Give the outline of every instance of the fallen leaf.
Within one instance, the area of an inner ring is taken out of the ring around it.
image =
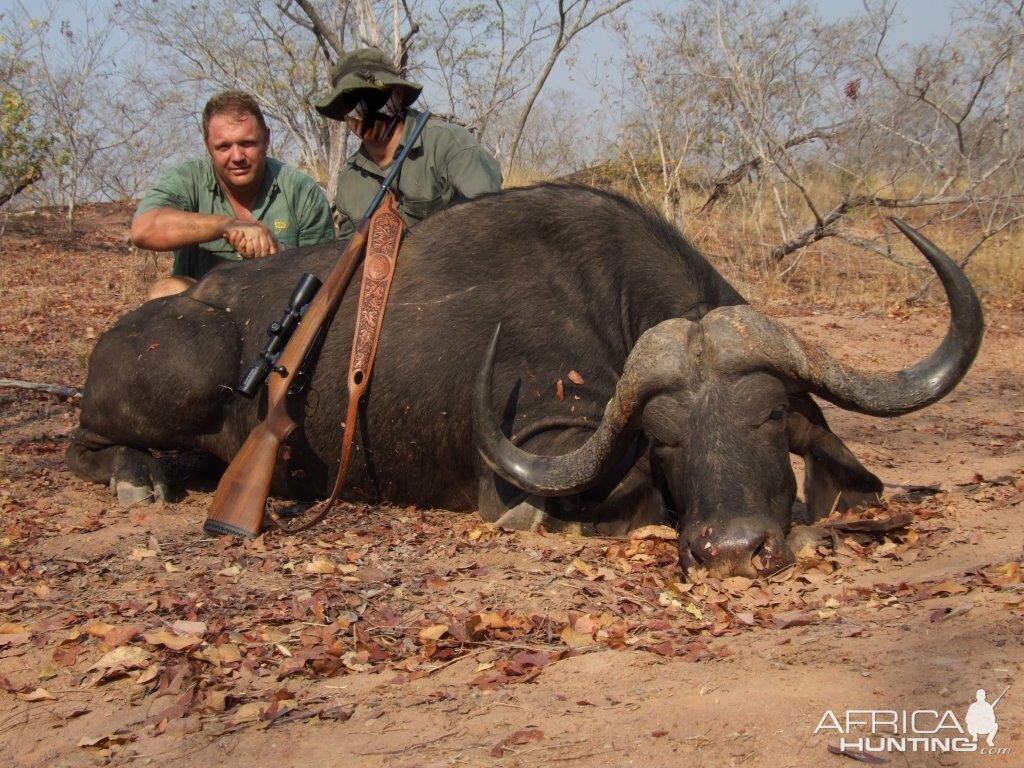
[[[844,532],[855,533],[859,532],[874,533],[883,533],[907,527],[914,521],[914,515],[910,512],[900,512],[887,517],[871,518],[842,518],[824,522],[824,527]]]
[[[555,394],[556,398],[560,401],[564,400],[564,387],[563,382],[560,377],[555,384]]]
[[[435,642],[448,632],[448,625],[444,624],[436,624],[421,630],[418,635],[420,642]]]
[[[175,634],[165,629],[162,629],[155,632],[147,633],[143,635],[144,640],[151,645],[161,645],[175,651],[180,651],[195,647],[199,645],[203,642],[202,638],[191,635],[183,635]]]
[[[104,639],[108,633],[114,629],[114,625],[103,622],[92,622],[83,629],[86,634],[100,639]]]
[[[171,624],[171,628],[176,632],[188,635],[201,636],[205,634],[207,630],[207,626],[204,622],[177,620]]]
[[[813,614],[797,612],[785,614],[778,614],[773,617],[773,622],[778,629],[785,629],[793,627],[805,626],[817,623],[819,621],[819,617]]]
[[[304,567],[304,572],[310,574],[317,574],[328,575],[337,573],[337,568],[333,562],[323,557],[319,557],[307,563]]]
[[[236,710],[232,717],[232,721],[236,724],[243,724],[249,722],[254,722],[259,719],[262,705],[260,702],[250,702],[243,705]]]
[[[125,645],[139,635],[143,628],[137,625],[130,624],[124,625],[116,626],[106,632],[103,638],[103,645],[108,648],[114,648]]]
[[[579,374],[576,370],[572,370],[567,374],[567,378],[573,383],[579,386],[585,385],[585,381],[581,374]]]
[[[242,659],[242,655],[238,645],[231,643],[227,643],[217,646],[207,646],[196,653],[197,656],[213,664],[218,665],[240,662]]]
[[[123,646],[108,652],[89,668],[89,671],[103,671],[112,674],[116,672],[142,668],[148,666],[151,656],[147,650],[136,646]]]
[[[355,705],[338,705],[320,710],[316,715],[322,720],[333,720],[341,722],[349,720],[355,712]]]
[[[874,754],[848,749],[844,750],[830,744],[827,749],[830,753],[850,758],[856,761],[868,764],[885,764],[890,762],[890,760]]]
[[[469,635],[475,638],[489,629],[496,629],[506,628],[508,625],[501,615],[493,612],[485,612],[471,615],[466,622],[466,628]]]
[[[968,587],[964,585],[950,581],[943,581],[928,588],[928,595],[931,596],[963,594],[970,591]]]
[[[595,644],[594,638],[590,635],[579,632],[570,626],[566,626],[560,633],[560,637],[565,644],[571,648],[578,648],[590,646]]]
[[[534,741],[540,741],[544,739],[544,734],[540,729],[534,728],[527,728],[513,733],[493,746],[489,753],[492,757],[502,757],[510,746],[515,746],[524,745]]]
[[[633,540],[655,539],[669,541],[676,541],[680,534],[674,529],[669,526],[661,525],[647,525],[635,529],[629,533],[629,538]]]
[[[153,664],[144,669],[139,673],[138,677],[134,680],[135,684],[144,684],[150,682],[159,676],[161,669],[158,664]]]
[[[17,693],[16,695],[19,699],[30,702],[36,702],[48,700],[56,700],[56,697],[43,688],[39,687],[28,693]]]

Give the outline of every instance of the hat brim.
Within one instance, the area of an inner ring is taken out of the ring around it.
[[[355,74],[346,75],[330,90],[313,99],[313,105],[319,113],[330,119],[341,120],[355,105],[353,94],[358,91],[377,90],[384,92],[392,90],[395,86],[402,86],[405,90],[403,109],[415,102],[422,92],[422,85],[387,72],[374,72],[376,83],[372,83],[363,77]]]

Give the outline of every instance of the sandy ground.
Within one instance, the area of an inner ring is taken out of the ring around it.
[[[988,332],[979,360],[954,395],[924,412],[888,421],[827,410],[834,428],[887,485],[886,503],[858,516],[911,523],[877,534],[840,530],[817,550],[805,550],[799,566],[768,580],[685,578],[675,566],[673,543],[657,537],[618,541],[496,531],[470,516],[430,510],[349,508],[306,536],[267,535],[253,544],[203,538],[201,527],[216,475],[191,457],[170,457],[181,496],[173,504],[119,509],[106,488],[78,481],[63,466],[65,439],[78,420],[74,406],[40,395],[0,389],[0,765],[349,766],[844,766],[855,758],[828,752],[840,742],[836,731],[814,733],[827,710],[842,720],[847,710],[951,710],[961,723],[978,687],[998,696],[996,754],[886,753],[893,766],[1024,765],[1024,587],[1022,583],[1024,488],[1024,314],[1020,307],[988,306]],[[140,299],[145,276],[126,243],[128,211],[86,210],[82,230],[72,236],[43,214],[9,223],[0,241],[0,376],[79,384],[95,336]],[[832,311],[790,301],[767,309],[801,332],[865,367],[894,367],[930,351],[944,330],[942,309]]]

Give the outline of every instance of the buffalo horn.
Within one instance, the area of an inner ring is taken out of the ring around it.
[[[500,476],[521,489],[540,496],[563,496],[585,490],[598,482],[615,455],[615,448],[648,399],[659,392],[680,386],[680,374],[690,369],[681,359],[698,336],[695,322],[683,319],[673,319],[662,323],[643,334],[628,357],[612,398],[607,403],[602,420],[593,433],[580,447],[564,455],[548,456],[531,454],[515,445],[504,435],[493,417],[492,393],[492,372],[501,326],[496,326],[476,381],[473,405],[474,439],[484,461]]]
[[[803,342],[789,330],[748,306],[720,307],[704,317],[701,324],[707,336],[706,343],[717,359],[711,364],[720,370],[769,370],[845,409],[877,416],[897,416],[928,406],[948,394],[967,372],[979,349],[983,334],[983,317],[980,302],[969,281],[959,266],[937,246],[898,218],[892,217],[893,222],[931,263],[946,293],[950,311],[949,328],[941,344],[930,356],[910,367],[896,372],[867,373],[839,363],[818,346]]]

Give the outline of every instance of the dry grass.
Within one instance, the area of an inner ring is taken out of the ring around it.
[[[858,211],[845,219],[842,231],[892,249],[894,257],[908,267],[835,237],[826,238],[776,262],[770,258],[771,250],[813,222],[800,197],[782,192],[778,198],[751,185],[739,185],[729,196],[707,211],[701,210],[707,198],[691,180],[676,211],[667,213],[689,238],[750,299],[761,304],[799,297],[829,306],[889,305],[902,302],[933,282],[926,261],[877,211]],[[1016,225],[989,239],[971,258],[965,270],[984,300],[1012,304],[1024,297],[1024,226]],[[925,227],[926,234],[960,262],[980,237],[981,227],[977,217],[935,207],[898,211],[911,225]],[[631,166],[622,162],[609,162],[565,178],[616,191],[664,214],[662,193],[656,167],[641,167],[642,184]],[[820,175],[814,179],[810,193],[827,206],[841,196],[836,182]],[[900,190],[887,189],[886,194],[912,196],[915,192],[913,179],[904,179]],[[508,187],[537,181],[526,171],[513,173]],[[941,295],[933,285],[927,296],[941,302]],[[779,210],[786,211],[786,222]]]

